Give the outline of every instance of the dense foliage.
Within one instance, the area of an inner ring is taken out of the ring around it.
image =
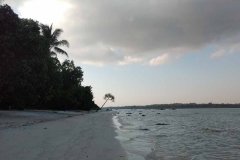
[[[74,61],[66,60],[62,63],[60,63],[57,57],[52,57],[53,52],[50,48],[60,46],[56,38],[52,47],[52,42],[41,31],[42,25],[31,19],[22,19],[18,17],[8,5],[0,5],[0,109],[44,109],[87,110],[99,108],[93,101],[93,96],[91,86],[82,86],[83,74],[81,67],[74,66]],[[60,43],[65,43],[65,45],[69,46],[68,41],[64,40]],[[63,30],[58,30],[60,34]]]

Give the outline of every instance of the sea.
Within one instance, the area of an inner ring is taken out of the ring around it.
[[[178,109],[174,110],[138,109],[121,109],[117,110],[117,114],[113,118],[116,127],[117,137],[116,137],[121,143],[123,147],[127,152],[129,160],[240,160],[240,109],[212,108],[210,109]]]

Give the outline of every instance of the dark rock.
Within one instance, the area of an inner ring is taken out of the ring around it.
[[[146,128],[142,129],[139,130],[144,130],[145,131],[150,130]]]
[[[155,125],[167,125],[169,124],[162,123],[158,123]]]

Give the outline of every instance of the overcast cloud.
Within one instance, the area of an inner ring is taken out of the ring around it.
[[[215,52],[209,55],[210,58],[220,57],[225,54],[233,53],[239,50],[240,30],[240,0],[100,0],[67,0],[69,1],[54,0],[57,2],[65,2],[71,5],[64,13],[64,15],[61,19],[55,26],[63,29],[66,32],[62,35],[70,41],[71,48],[68,51],[71,59],[79,62],[97,65],[102,65],[111,63],[115,63],[120,65],[124,65],[132,63],[147,63],[150,65],[158,65],[173,61],[179,58],[179,54],[187,53],[198,50],[202,50],[206,46],[211,45],[216,48]],[[17,2],[22,5],[20,1]]]

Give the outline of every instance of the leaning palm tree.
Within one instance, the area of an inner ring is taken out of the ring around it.
[[[107,93],[106,95],[105,93],[104,100],[107,100],[105,102],[100,109],[96,109],[98,110],[96,111],[101,110],[108,100],[111,100],[113,103],[115,101],[115,97],[110,93]]]
[[[43,36],[48,40],[49,44],[50,57],[51,56],[57,56],[57,53],[66,55],[67,56],[68,56],[67,52],[63,50],[60,48],[58,47],[62,46],[66,46],[69,47],[69,42],[66,40],[58,40],[58,39],[63,31],[62,29],[55,29],[53,32],[52,23],[50,26],[42,24],[40,24],[40,27],[42,31]]]

